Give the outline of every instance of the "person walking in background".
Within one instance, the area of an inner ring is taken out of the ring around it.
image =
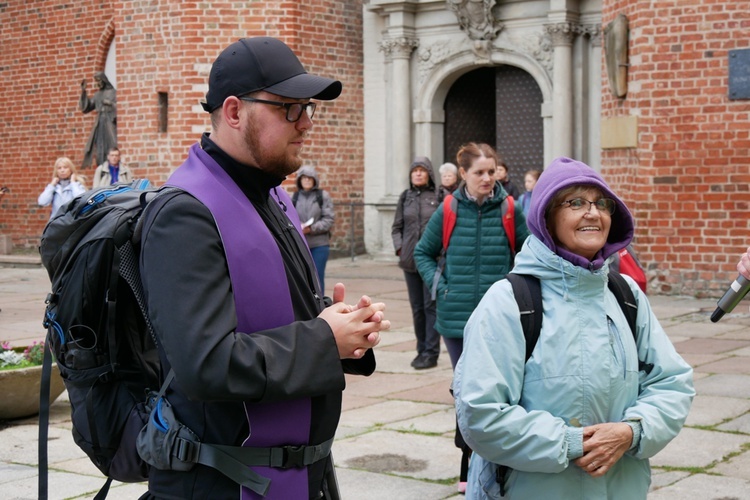
[[[514,200],[518,200],[520,196],[520,192],[514,183],[510,180],[508,166],[502,159],[498,157],[498,165],[495,174],[495,179],[500,183],[507,194],[513,197]]]
[[[436,314],[435,301],[431,298],[428,283],[423,281],[417,269],[414,259],[414,250],[430,218],[436,210],[439,204],[431,161],[426,157],[417,157],[411,164],[409,176],[410,187],[400,195],[392,227],[392,237],[396,255],[399,257],[399,265],[404,272],[413,318],[414,329],[417,340],[417,354],[410,364],[415,369],[427,369],[437,366],[440,350],[440,336],[435,329]]]
[[[210,114],[211,130],[190,148],[187,159],[170,177],[165,185],[177,188],[154,198],[144,211],[140,275],[165,377],[173,369],[174,377],[164,395],[182,424],[194,432],[199,442],[245,448],[259,457],[250,467],[236,466],[260,477],[250,490],[203,463],[178,470],[151,467],[146,500],[160,498],[330,499],[339,497],[330,449],[340,418],[346,374],[371,375],[375,369],[374,347],[391,324],[384,316],[385,305],[363,295],[355,305],[345,304],[345,286],[338,282],[333,289],[333,302],[324,296],[315,275],[314,264],[290,198],[280,186],[286,177],[298,170],[317,104],[310,99],[333,100],[341,94],[341,81],[308,74],[293,51],[281,41],[270,37],[241,38],[223,50],[211,66],[204,110]]]
[[[624,276],[624,282],[634,296],[637,308],[634,332],[608,283],[608,258],[631,242],[635,221],[624,202],[613,192],[600,175],[584,163],[559,157],[545,170],[535,188],[527,223],[532,234],[517,257],[513,273],[530,275],[539,279],[544,309],[539,337],[529,357],[517,301],[509,280],[499,281],[486,293],[466,325],[463,354],[456,369],[453,384],[460,430],[473,450],[467,496],[473,499],[606,498],[646,499],[651,481],[650,459],[679,434],[690,408],[694,392],[691,367],[680,357],[655,316],[647,298],[632,280]]]
[[[541,174],[541,171],[534,169],[526,171],[524,178],[524,185],[526,192],[520,196],[519,200],[518,200],[522,207],[525,216],[528,217],[528,213],[531,202],[533,189]]]
[[[439,188],[439,193],[438,197],[441,202],[448,194],[452,194],[458,187],[459,183],[458,174],[458,170],[455,164],[448,162],[446,162],[439,167],[439,173],[441,181]]]
[[[508,195],[495,179],[498,158],[494,150],[489,144],[467,143],[457,153],[457,162],[463,182],[453,195],[456,201],[455,223],[445,255],[444,266],[436,282],[437,314],[436,329],[442,335],[454,369],[463,350],[463,333],[466,322],[479,301],[492,284],[501,279],[512,269],[514,256],[529,235],[521,207],[516,203],[514,207],[515,245],[512,249],[503,224],[503,202]],[[414,258],[419,272],[425,283],[434,284],[439,262],[443,249],[443,223],[446,202],[444,201],[430,220],[414,252]],[[460,473],[459,491],[465,491],[469,459],[471,451],[457,430],[455,443],[463,451]]]
[[[45,206],[51,205],[50,219],[54,216],[60,207],[85,191],[84,180],[82,176],[77,175],[74,163],[68,157],[60,157],[55,162],[53,168],[53,176],[51,181],[45,188],[38,198],[38,206]]]
[[[94,188],[107,186],[118,183],[128,183],[133,180],[130,169],[121,162],[121,154],[119,149],[115,147],[109,150],[106,161],[97,167],[94,173],[93,184]]]
[[[302,226],[302,230],[311,252],[316,268],[321,290],[325,294],[325,286],[324,279],[326,266],[330,251],[330,234],[334,221],[334,207],[332,199],[329,193],[319,188],[319,180],[315,169],[311,166],[303,166],[298,170],[296,180],[297,191],[293,194],[292,201],[298,213]]]

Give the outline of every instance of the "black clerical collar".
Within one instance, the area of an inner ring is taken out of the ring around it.
[[[284,179],[272,174],[270,174],[256,167],[244,164],[236,160],[219,147],[215,142],[211,140],[208,133],[204,133],[201,139],[201,147],[207,153],[223,168],[250,199],[257,199],[266,200],[271,189],[277,187],[282,183]]]

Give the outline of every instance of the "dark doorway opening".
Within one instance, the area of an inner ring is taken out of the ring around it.
[[[517,67],[504,65],[499,67],[479,68],[463,75],[453,84],[445,99],[444,161],[455,162],[456,151],[467,142],[484,142],[492,145],[508,166],[511,179],[520,191],[524,192],[523,181],[524,173],[530,169],[543,169],[544,153],[543,121],[541,116],[542,92],[530,74]]]

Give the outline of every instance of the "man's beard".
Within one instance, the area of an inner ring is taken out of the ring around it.
[[[298,156],[290,156],[286,153],[270,155],[265,154],[261,148],[259,138],[259,131],[256,121],[251,121],[246,131],[245,138],[245,143],[247,148],[254,156],[257,163],[256,167],[270,174],[283,178],[297,171],[302,166],[302,159]]]

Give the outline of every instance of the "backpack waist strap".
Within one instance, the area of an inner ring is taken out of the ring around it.
[[[330,439],[319,445],[310,445],[271,447],[244,447],[209,444],[178,438],[172,454],[181,461],[199,463],[210,465],[217,462],[216,457],[221,461],[220,454],[226,455],[246,466],[262,466],[286,469],[308,466],[325,458],[330,454],[334,438]]]

